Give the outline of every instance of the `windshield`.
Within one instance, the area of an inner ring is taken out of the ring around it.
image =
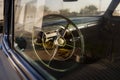
[[[84,55],[84,41],[83,36],[80,30],[78,29],[84,28],[86,27],[86,23],[95,22],[99,21],[99,16],[103,15],[109,5],[111,1],[112,0],[80,0],[73,2],[65,2],[62,0],[15,0],[15,31],[14,29],[15,35],[14,37],[15,41],[14,46],[17,51],[36,68],[39,70],[39,66],[46,70],[49,73],[53,76],[57,78],[63,77],[73,71],[78,67],[83,55]]]
[[[33,30],[31,28],[34,26],[40,27],[42,22],[42,19],[43,15],[54,14],[59,14],[69,17],[74,17],[91,16],[99,16],[103,14],[104,14],[104,13],[109,5],[111,0],[104,0],[106,1],[100,0],[89,0],[83,1],[85,0],[79,0],[75,2],[64,2],[61,0],[39,0],[41,1],[37,0],[24,0],[26,1],[22,0],[18,1],[16,0],[16,10],[15,23],[17,24],[26,25],[25,30],[29,31]],[[28,29],[27,25],[30,25]]]

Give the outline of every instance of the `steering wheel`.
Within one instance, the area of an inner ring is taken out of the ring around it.
[[[58,14],[51,14],[44,16],[43,19],[42,29],[37,33],[37,36],[35,33],[36,31],[33,32],[32,39],[33,48],[35,53],[42,64],[44,64],[44,66],[52,70],[58,71],[61,72],[67,71],[72,69],[76,67],[82,61],[84,54],[84,40],[83,36],[81,32],[75,24],[68,18],[62,15]],[[50,27],[58,27],[54,30],[51,28],[52,30],[50,31]],[[38,47],[42,47],[42,49],[40,48]],[[62,19],[59,19],[60,18]]]

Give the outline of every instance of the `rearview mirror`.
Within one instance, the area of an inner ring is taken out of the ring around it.
[[[70,2],[77,1],[79,0],[62,0],[65,2]]]

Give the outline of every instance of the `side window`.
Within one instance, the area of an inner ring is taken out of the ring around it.
[[[120,4],[119,4],[113,13],[113,16],[120,16]]]
[[[81,32],[76,28],[75,24],[78,25],[83,25],[82,22],[89,21],[86,16],[98,16],[105,12],[106,9],[111,0],[104,0],[106,1],[104,5],[102,6],[97,5],[100,4],[104,4],[99,0],[79,0],[76,2],[63,2],[63,0],[16,0],[15,7],[15,19],[14,34],[14,46],[17,51],[36,68],[38,69],[38,65],[44,69],[49,73],[54,76],[58,78],[60,77],[57,77],[61,75],[66,75],[68,74],[67,70],[71,71],[78,67],[80,65],[78,64],[82,58],[84,51],[84,42],[81,36],[82,36]],[[85,18],[81,18],[82,15]],[[72,20],[70,22],[69,18],[70,19]],[[91,21],[93,20],[95,19],[91,19]]]

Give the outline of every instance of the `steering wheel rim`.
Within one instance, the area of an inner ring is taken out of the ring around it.
[[[54,68],[50,66],[50,64],[53,58],[57,60],[55,57],[56,54],[56,50],[58,50],[58,45],[56,46],[56,49],[54,50],[53,55],[51,56],[52,58],[51,57],[49,63],[46,64],[39,56],[37,53],[36,49],[35,49],[34,39],[33,38],[34,38],[34,34],[32,35],[32,44],[33,44],[33,49],[34,49],[34,51],[39,59],[43,65],[44,64],[46,67],[48,67],[49,69],[55,70],[55,71],[64,72],[64,71],[67,71],[75,67],[76,65],[73,66],[69,68],[66,68],[66,69],[57,69],[57,68]],[[59,14],[50,14],[43,17],[43,18],[46,18],[51,16],[56,16],[65,19],[69,24],[73,25],[78,33],[79,36],[80,38],[81,46],[80,47],[81,48],[81,54],[80,54],[80,57],[83,57],[84,54],[84,39],[82,34],[81,32],[78,28],[70,19],[62,15],[59,15]],[[62,60],[64,61],[68,59]],[[72,55],[69,58],[70,58]],[[68,26],[67,26],[68,27]],[[57,35],[58,36],[58,35]],[[58,38],[58,37],[57,37]],[[42,41],[43,41],[43,40]],[[44,45],[43,45],[44,46]],[[45,48],[45,47],[44,47]]]

